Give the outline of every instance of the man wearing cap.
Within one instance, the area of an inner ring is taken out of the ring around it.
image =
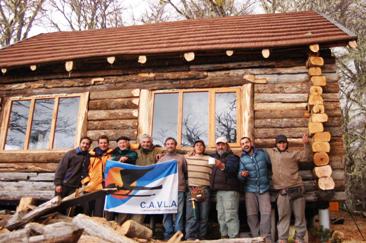
[[[272,181],[274,190],[277,192],[277,205],[279,217],[279,221],[277,226],[279,242],[283,243],[287,243],[289,234],[289,230],[291,215],[293,212],[295,219],[295,226],[296,230],[295,241],[300,243],[304,242],[304,238],[306,231],[305,208],[305,199],[303,195],[304,189],[302,180],[299,171],[298,163],[301,161],[310,161],[312,155],[308,137],[305,133],[302,138],[304,146],[304,151],[294,151],[292,152],[288,151],[288,141],[286,135],[278,135],[276,138],[276,147],[272,149],[266,149],[269,155],[272,163]]]
[[[236,238],[239,233],[239,220],[238,216],[240,183],[237,177],[237,175],[239,168],[239,157],[233,154],[225,137],[219,137],[216,141],[216,152],[213,156],[215,159],[215,165],[212,172],[211,183],[211,187],[213,191],[216,191],[216,198],[217,202],[216,207],[220,228],[221,238]]]
[[[271,163],[268,155],[264,150],[255,148],[250,137],[243,137],[240,141],[240,145],[242,150],[242,154],[240,160],[240,167],[238,175],[239,180],[245,183],[244,185],[245,197],[245,203],[247,215],[247,220],[251,233],[251,237],[256,237],[261,236],[266,238],[266,242],[270,242],[271,216],[271,203],[269,190],[270,188],[269,175]]]

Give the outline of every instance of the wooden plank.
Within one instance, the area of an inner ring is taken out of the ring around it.
[[[58,111],[59,103],[59,97],[56,97],[54,101],[54,106],[52,116],[52,120],[50,134],[49,140],[48,149],[52,149],[53,147],[55,135],[56,124]]]
[[[0,172],[53,172],[56,170],[58,163],[33,163],[35,162],[24,163],[20,162],[22,163],[0,163]]]
[[[335,180],[345,180],[345,171],[340,169],[335,169],[337,170],[333,170],[332,177]]]
[[[254,142],[257,147],[266,148],[270,148],[275,146],[275,139],[274,137],[272,138],[256,138],[255,137]],[[288,138],[288,142],[290,147],[296,146],[300,146],[304,143],[302,143],[302,138]]]
[[[26,150],[28,149],[29,145],[31,131],[32,125],[33,116],[35,107],[35,100],[36,99],[32,98],[28,115],[28,118],[26,130],[24,141],[24,145],[23,149]]]
[[[140,135],[147,134],[151,134],[152,128],[152,121],[153,105],[153,101],[152,92],[146,89],[142,89],[140,92],[139,103],[139,108],[138,115],[139,113],[138,120],[138,134]],[[107,129],[109,128],[104,128]]]
[[[255,138],[273,138],[277,136],[279,134],[283,134],[290,138],[298,138],[302,137],[304,133],[307,133],[307,128],[305,127],[301,128],[256,128],[255,131]]]
[[[87,124],[88,130],[101,130],[106,129],[104,130],[119,129],[137,129],[138,125],[140,125],[136,119],[133,119],[129,120],[113,120],[93,121],[88,121],[88,126]]]
[[[307,103],[255,103],[254,105],[254,109],[255,111],[264,110],[288,110],[299,109],[303,109],[305,112],[307,105]]]
[[[331,101],[338,101],[340,100],[339,95],[338,93],[323,93],[323,98],[325,102],[325,103]]]
[[[108,110],[88,111],[88,120],[103,120],[122,119],[136,119],[138,116],[138,110],[136,109],[121,109],[117,110]]]
[[[265,93],[269,94],[274,93],[285,94],[289,94],[304,93],[308,92],[310,86],[309,82],[303,82],[301,83],[279,83],[259,84],[255,84],[254,87],[254,91],[256,95],[261,93]]]
[[[344,157],[339,155],[331,155],[329,156],[330,158],[330,164],[334,170],[339,169],[340,169],[344,170],[345,166],[345,164]]]
[[[279,110],[273,110],[268,109],[264,110],[258,110],[254,112],[255,121],[258,119],[266,119],[287,118],[304,118],[305,109],[299,109]]]
[[[273,102],[292,103],[296,103],[307,102],[308,95],[307,93],[301,94],[281,94],[261,93],[259,94],[255,94],[254,97],[254,102],[259,103]]]
[[[121,136],[126,136],[133,140],[135,140],[137,137],[137,129],[125,129],[123,130],[117,129],[113,130],[90,130],[87,132],[87,136],[91,138],[93,140],[97,140],[101,135],[105,135],[109,137],[110,140],[115,140]]]
[[[121,98],[138,97],[140,93],[140,90],[138,89],[127,89],[123,90],[115,90],[103,91],[99,91],[91,92],[90,95],[90,100],[101,99],[112,99]]]
[[[138,108],[139,100],[138,98],[125,98],[121,99],[109,99],[97,100],[93,100],[89,101],[89,110],[105,110],[124,109],[134,109]]]
[[[308,119],[304,118],[282,118],[278,119],[274,118],[269,118],[271,119],[257,119],[254,121],[255,127],[256,128],[284,128],[288,127],[289,128],[302,127],[306,127],[308,123]]]
[[[53,183],[54,179],[54,173],[37,173],[37,175],[36,176],[32,176],[28,179],[31,181],[52,181]]]
[[[309,77],[307,73],[302,73],[300,74],[262,74],[256,75],[256,78],[263,78],[267,79],[267,82],[270,83],[299,83],[304,82],[309,80]]]
[[[44,163],[59,162],[62,157],[63,157],[65,153],[64,151],[60,152],[53,151],[51,152],[4,152],[0,153],[0,163],[10,163],[27,162]]]
[[[7,172],[0,172],[0,181],[14,181],[23,180],[27,180],[31,177],[34,177],[38,174],[36,173],[23,173],[15,172],[11,173]]]
[[[250,84],[244,84],[242,90],[242,108],[243,114],[242,112],[243,129],[243,133],[240,135],[252,138],[253,138],[254,128],[254,119],[253,100],[253,96],[254,86],[256,85]]]
[[[323,88],[323,92],[326,93],[339,93],[340,87],[339,89],[339,84],[336,82],[332,82],[334,83],[329,83],[325,86]]]

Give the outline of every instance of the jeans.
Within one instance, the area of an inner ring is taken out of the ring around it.
[[[166,240],[170,238],[175,232],[179,231],[183,232],[184,228],[183,224],[184,216],[185,193],[186,192],[178,192],[178,209],[177,214],[164,214],[163,217],[164,235],[164,239]]]
[[[245,192],[245,202],[247,214],[247,221],[251,232],[251,236],[254,237],[262,236],[270,240],[271,226],[271,207],[270,196],[269,192],[261,193],[263,194],[252,192]],[[260,220],[258,219],[260,215]]]
[[[191,194],[189,191],[187,195],[186,205],[186,239],[203,239],[206,237],[208,225],[208,220],[210,204],[210,191],[209,187],[205,187],[204,189],[205,196],[205,200],[201,202],[195,202],[195,210],[192,206]]]
[[[220,224],[220,229],[221,237],[225,237],[236,238],[239,233],[239,227],[240,225],[238,216],[239,200],[240,194],[236,191],[217,191],[216,198],[217,202],[216,206],[218,218],[219,226]]]

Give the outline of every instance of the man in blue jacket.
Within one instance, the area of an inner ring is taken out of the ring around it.
[[[264,150],[255,148],[250,138],[244,136],[240,141],[240,145],[243,152],[240,159],[240,167],[238,177],[244,183],[245,195],[245,200],[247,215],[247,219],[250,229],[252,237],[262,236],[266,238],[266,242],[270,242],[271,211],[271,206],[269,188],[270,188],[269,175],[269,168],[271,164],[270,158]],[[260,221],[259,218],[259,212],[260,214]]]

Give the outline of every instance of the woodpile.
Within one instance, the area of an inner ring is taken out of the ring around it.
[[[77,192],[67,197],[62,199],[58,198],[46,202],[37,207],[31,204],[34,202],[33,198],[22,198],[17,209],[15,214],[4,221],[0,221],[0,242],[33,242],[52,243],[61,242],[98,243],[140,243],[153,243],[162,241],[153,239],[153,233],[151,229],[132,220],[127,220],[121,225],[114,221],[108,221],[104,218],[98,217],[91,217],[84,214],[78,214],[72,218],[53,211],[63,203],[77,199]],[[254,238],[247,238],[216,240],[204,240],[198,242],[222,242],[226,243],[237,242],[259,243],[264,242],[264,238],[260,237]],[[171,243],[177,243],[183,241],[183,233],[178,231],[166,242]]]
[[[312,139],[313,161],[315,165],[314,172],[317,178],[317,184],[318,188],[324,191],[328,190],[329,191],[335,189],[335,183],[332,177],[332,168],[329,164],[329,158],[328,154],[331,149],[330,143],[331,139],[331,133],[328,131],[324,131],[324,124],[328,122],[328,114],[325,112],[324,103],[327,98],[331,94],[324,94],[323,89],[327,86],[326,77],[322,73],[322,68],[324,64],[323,58],[319,56],[319,48],[314,48],[313,45],[309,47],[312,52],[309,55],[307,62],[307,66],[309,70],[309,74],[312,85],[310,89],[308,101],[308,109],[310,112],[310,119],[308,124],[309,134],[313,135]]]

